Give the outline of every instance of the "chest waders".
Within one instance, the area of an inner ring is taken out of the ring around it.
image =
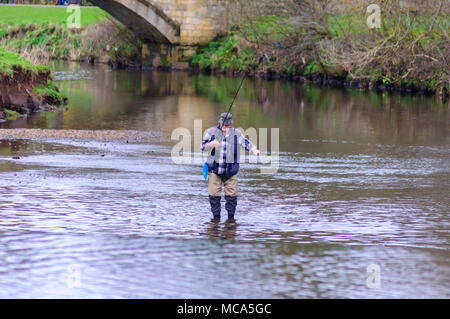
[[[217,149],[213,149],[210,156],[214,156],[216,151],[220,161],[224,161],[219,163],[214,160],[211,168],[206,161],[204,168],[204,177],[209,173],[208,184],[209,200],[214,220],[220,220],[222,188],[224,186],[226,204],[225,207],[228,213],[228,219],[233,221],[237,205],[237,173],[239,169],[238,156],[238,139],[236,134],[233,134],[226,143],[227,147],[226,154],[222,155],[222,151],[218,152]],[[220,164],[224,170],[223,174],[217,175]],[[233,152],[232,161],[228,160],[231,158],[229,151]],[[223,141],[219,141],[221,151]],[[215,139],[214,134],[211,139]],[[225,159],[221,157],[225,155]]]

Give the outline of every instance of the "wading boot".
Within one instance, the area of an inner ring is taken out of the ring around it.
[[[225,207],[228,213],[228,219],[230,220],[234,220],[234,217],[237,205],[237,196],[227,196],[227,195],[225,196],[226,202]]]
[[[221,205],[221,197],[219,196],[211,196],[210,194],[209,199],[211,207],[211,211],[214,219],[219,219],[220,221]]]

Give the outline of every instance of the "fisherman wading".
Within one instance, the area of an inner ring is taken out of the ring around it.
[[[219,121],[219,125],[209,128],[201,145],[201,151],[205,151],[209,153],[207,160],[208,172],[207,176],[209,199],[214,220],[220,220],[221,207],[222,187],[224,187],[225,197],[226,202],[225,207],[228,213],[228,219],[233,221],[237,205],[238,185],[237,174],[239,170],[239,155],[240,145],[244,147],[247,151],[251,152],[255,155],[259,155],[260,151],[238,130],[232,127],[233,122],[231,113],[223,113]]]

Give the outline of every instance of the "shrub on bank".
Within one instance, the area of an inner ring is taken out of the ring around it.
[[[405,11],[393,1],[383,12],[387,12],[380,29],[369,29],[364,15],[330,13],[323,7],[319,13],[312,7],[297,8],[298,14],[290,17],[267,16],[235,25],[226,35],[199,49],[192,59],[192,64],[201,70],[220,72],[233,72],[251,69],[256,74],[298,77],[324,83],[357,83],[361,86],[405,89],[411,91],[433,92],[442,95],[448,95],[450,90],[450,49],[448,16],[440,12],[438,7],[433,15],[422,15],[420,11],[412,12]],[[254,57],[264,57],[264,64],[260,66],[255,65]]]

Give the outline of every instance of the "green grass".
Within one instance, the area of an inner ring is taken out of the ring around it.
[[[329,31],[333,37],[337,37],[340,38],[346,35],[354,35],[363,32],[369,31],[366,21],[366,17],[347,14],[332,14],[328,16],[328,23]],[[427,33],[424,22],[430,27],[433,18],[427,15],[422,21],[422,17],[416,17],[412,24],[411,29],[411,34],[415,36],[424,35]],[[450,33],[450,26],[448,22],[450,17],[448,14],[440,14],[435,21],[435,27],[437,26]],[[398,21],[389,20],[385,19],[384,22],[388,27]],[[401,22],[405,25],[409,24],[407,16],[403,16]],[[436,33],[437,27],[433,33],[434,34],[440,34],[441,29]],[[384,31],[381,27],[380,32]]]
[[[34,90],[37,94],[38,96],[43,97],[48,97],[46,98],[54,103],[60,104],[63,104],[64,100],[64,96],[57,90],[52,81],[49,81],[46,86],[35,87]]]
[[[97,57],[101,60],[120,65],[125,65],[130,61],[139,61],[142,44],[126,27],[116,23],[108,13],[96,7],[88,8],[81,8],[81,28],[69,28],[67,24],[69,16],[74,13],[67,12],[67,7],[35,7],[13,6],[0,6],[0,46],[7,50],[21,54],[25,52],[37,59],[59,59],[82,60],[90,56]],[[104,34],[100,39],[98,33]]]
[[[5,110],[7,114],[7,119],[8,121],[12,121],[22,117],[27,117],[27,115],[25,114],[21,114],[15,111],[10,110],[6,109],[8,110]]]
[[[248,36],[250,40],[255,41],[259,41],[260,39],[266,41],[273,41],[276,43],[285,39],[288,34],[294,30],[294,26],[288,22],[287,17],[271,16],[264,16],[255,21],[250,21],[244,25],[244,31]]]
[[[59,8],[55,7],[32,7],[16,6],[18,7],[10,6],[0,6],[0,24],[14,26],[18,26],[30,24],[46,24],[67,25],[68,18],[72,13],[67,12],[67,8],[63,7]],[[98,8],[81,8],[81,27],[89,26],[109,17],[109,14]]]
[[[217,40],[209,43],[209,45],[200,49],[192,58],[192,64],[197,65],[202,69],[214,69],[216,68],[225,70],[240,71],[249,69],[258,65],[258,61],[255,57],[256,53],[254,49],[240,44],[240,39],[248,39],[253,42],[264,41],[268,41],[276,44],[280,41],[283,41],[293,30],[293,26],[287,22],[286,17],[266,16],[257,20],[244,24],[241,30],[232,29],[228,35]],[[287,66],[287,71],[293,71]]]
[[[356,34],[362,30],[367,30],[368,28],[367,24],[366,24],[365,20],[360,17],[355,17],[354,15],[346,14],[336,14],[328,16],[328,23],[329,31],[333,37],[344,37],[345,33],[352,34]]]
[[[200,50],[198,54],[194,55],[191,63],[199,65],[202,69],[215,68],[219,68],[237,70],[243,70],[251,61],[252,52],[241,52],[241,54],[237,53],[237,48],[238,42],[233,34],[229,36],[212,42],[206,47]]]
[[[4,50],[4,49],[0,48],[0,74],[5,73],[12,74],[14,66],[18,67],[35,72],[41,70],[49,70],[49,68],[45,66],[35,65],[26,59],[23,58],[18,54]]]
[[[0,74],[6,75],[12,78],[16,77],[15,76],[14,67],[23,69],[26,72],[31,72],[36,74],[42,71],[50,72],[49,68],[45,66],[37,65],[32,64],[32,63],[18,54],[4,50],[5,49],[0,48]],[[35,95],[53,103],[54,104],[60,104],[64,103],[65,96],[58,92],[58,91],[51,80],[45,85],[38,86],[33,88]],[[12,119],[16,117],[13,111],[8,111],[8,119]]]
[[[45,53],[49,52],[50,57],[55,58],[66,56],[73,50],[80,47],[80,34],[76,30],[67,28],[66,26],[39,24],[32,24],[25,26],[14,26],[9,28],[4,25],[0,25],[0,38],[2,39],[4,47],[8,50],[20,53],[26,50],[29,52],[41,48],[41,53]]]

